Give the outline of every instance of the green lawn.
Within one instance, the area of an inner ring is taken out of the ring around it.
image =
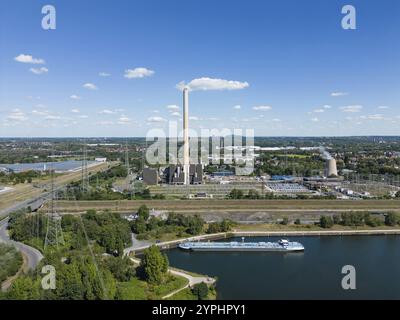
[[[197,300],[197,298],[192,292],[190,288],[187,288],[181,291],[166,300]],[[206,300],[216,300],[216,293],[214,289],[212,288],[211,287],[208,296]]]
[[[122,300],[155,300],[160,299],[171,292],[183,287],[188,284],[188,280],[182,277],[170,276],[166,283],[158,286],[150,286],[147,282],[134,278],[128,282],[122,282],[118,283],[117,299]]]

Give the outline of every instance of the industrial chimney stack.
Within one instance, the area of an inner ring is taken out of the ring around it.
[[[184,181],[185,186],[190,184],[190,176],[189,169],[190,171],[189,150],[189,89],[190,88],[186,87],[183,90],[183,136],[184,142],[183,140],[184,145],[183,146],[184,150],[183,159]]]

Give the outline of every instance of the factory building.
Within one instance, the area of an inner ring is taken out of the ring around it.
[[[158,184],[158,179],[159,181],[158,175],[158,171],[157,169],[149,168],[144,168],[143,171],[143,182],[148,185],[154,185]]]
[[[165,180],[167,184],[183,185],[187,182],[190,184],[203,184],[203,169],[201,164],[189,164],[189,174],[187,177],[185,176],[184,167],[180,165],[171,165],[166,169],[165,174]],[[184,181],[186,177],[188,181]]]

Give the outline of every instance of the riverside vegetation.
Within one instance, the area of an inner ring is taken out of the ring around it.
[[[56,248],[51,246],[43,249],[47,219],[45,215],[20,212],[12,214],[9,221],[9,229],[12,239],[26,243],[40,249],[44,254],[44,258],[35,270],[17,278],[6,293],[2,294],[1,298],[17,300],[37,299],[78,300],[111,299],[160,299],[167,294],[187,285],[187,279],[171,275],[168,271],[168,258],[155,246],[149,248],[144,252],[141,264],[136,267],[128,257],[123,255],[123,248],[131,245],[131,223],[117,214],[107,211],[98,213],[92,209],[82,216],[63,215],[61,223],[65,243]],[[41,268],[45,265],[51,265],[55,267],[56,273],[56,290],[43,290],[41,286]],[[187,297],[191,299],[204,298],[204,294],[190,291]]]

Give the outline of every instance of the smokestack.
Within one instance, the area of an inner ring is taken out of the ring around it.
[[[184,147],[183,162],[184,178],[184,182],[185,186],[190,184],[189,177],[190,162],[189,161],[189,89],[190,88],[186,87],[183,90],[183,137],[184,141],[183,149]]]

